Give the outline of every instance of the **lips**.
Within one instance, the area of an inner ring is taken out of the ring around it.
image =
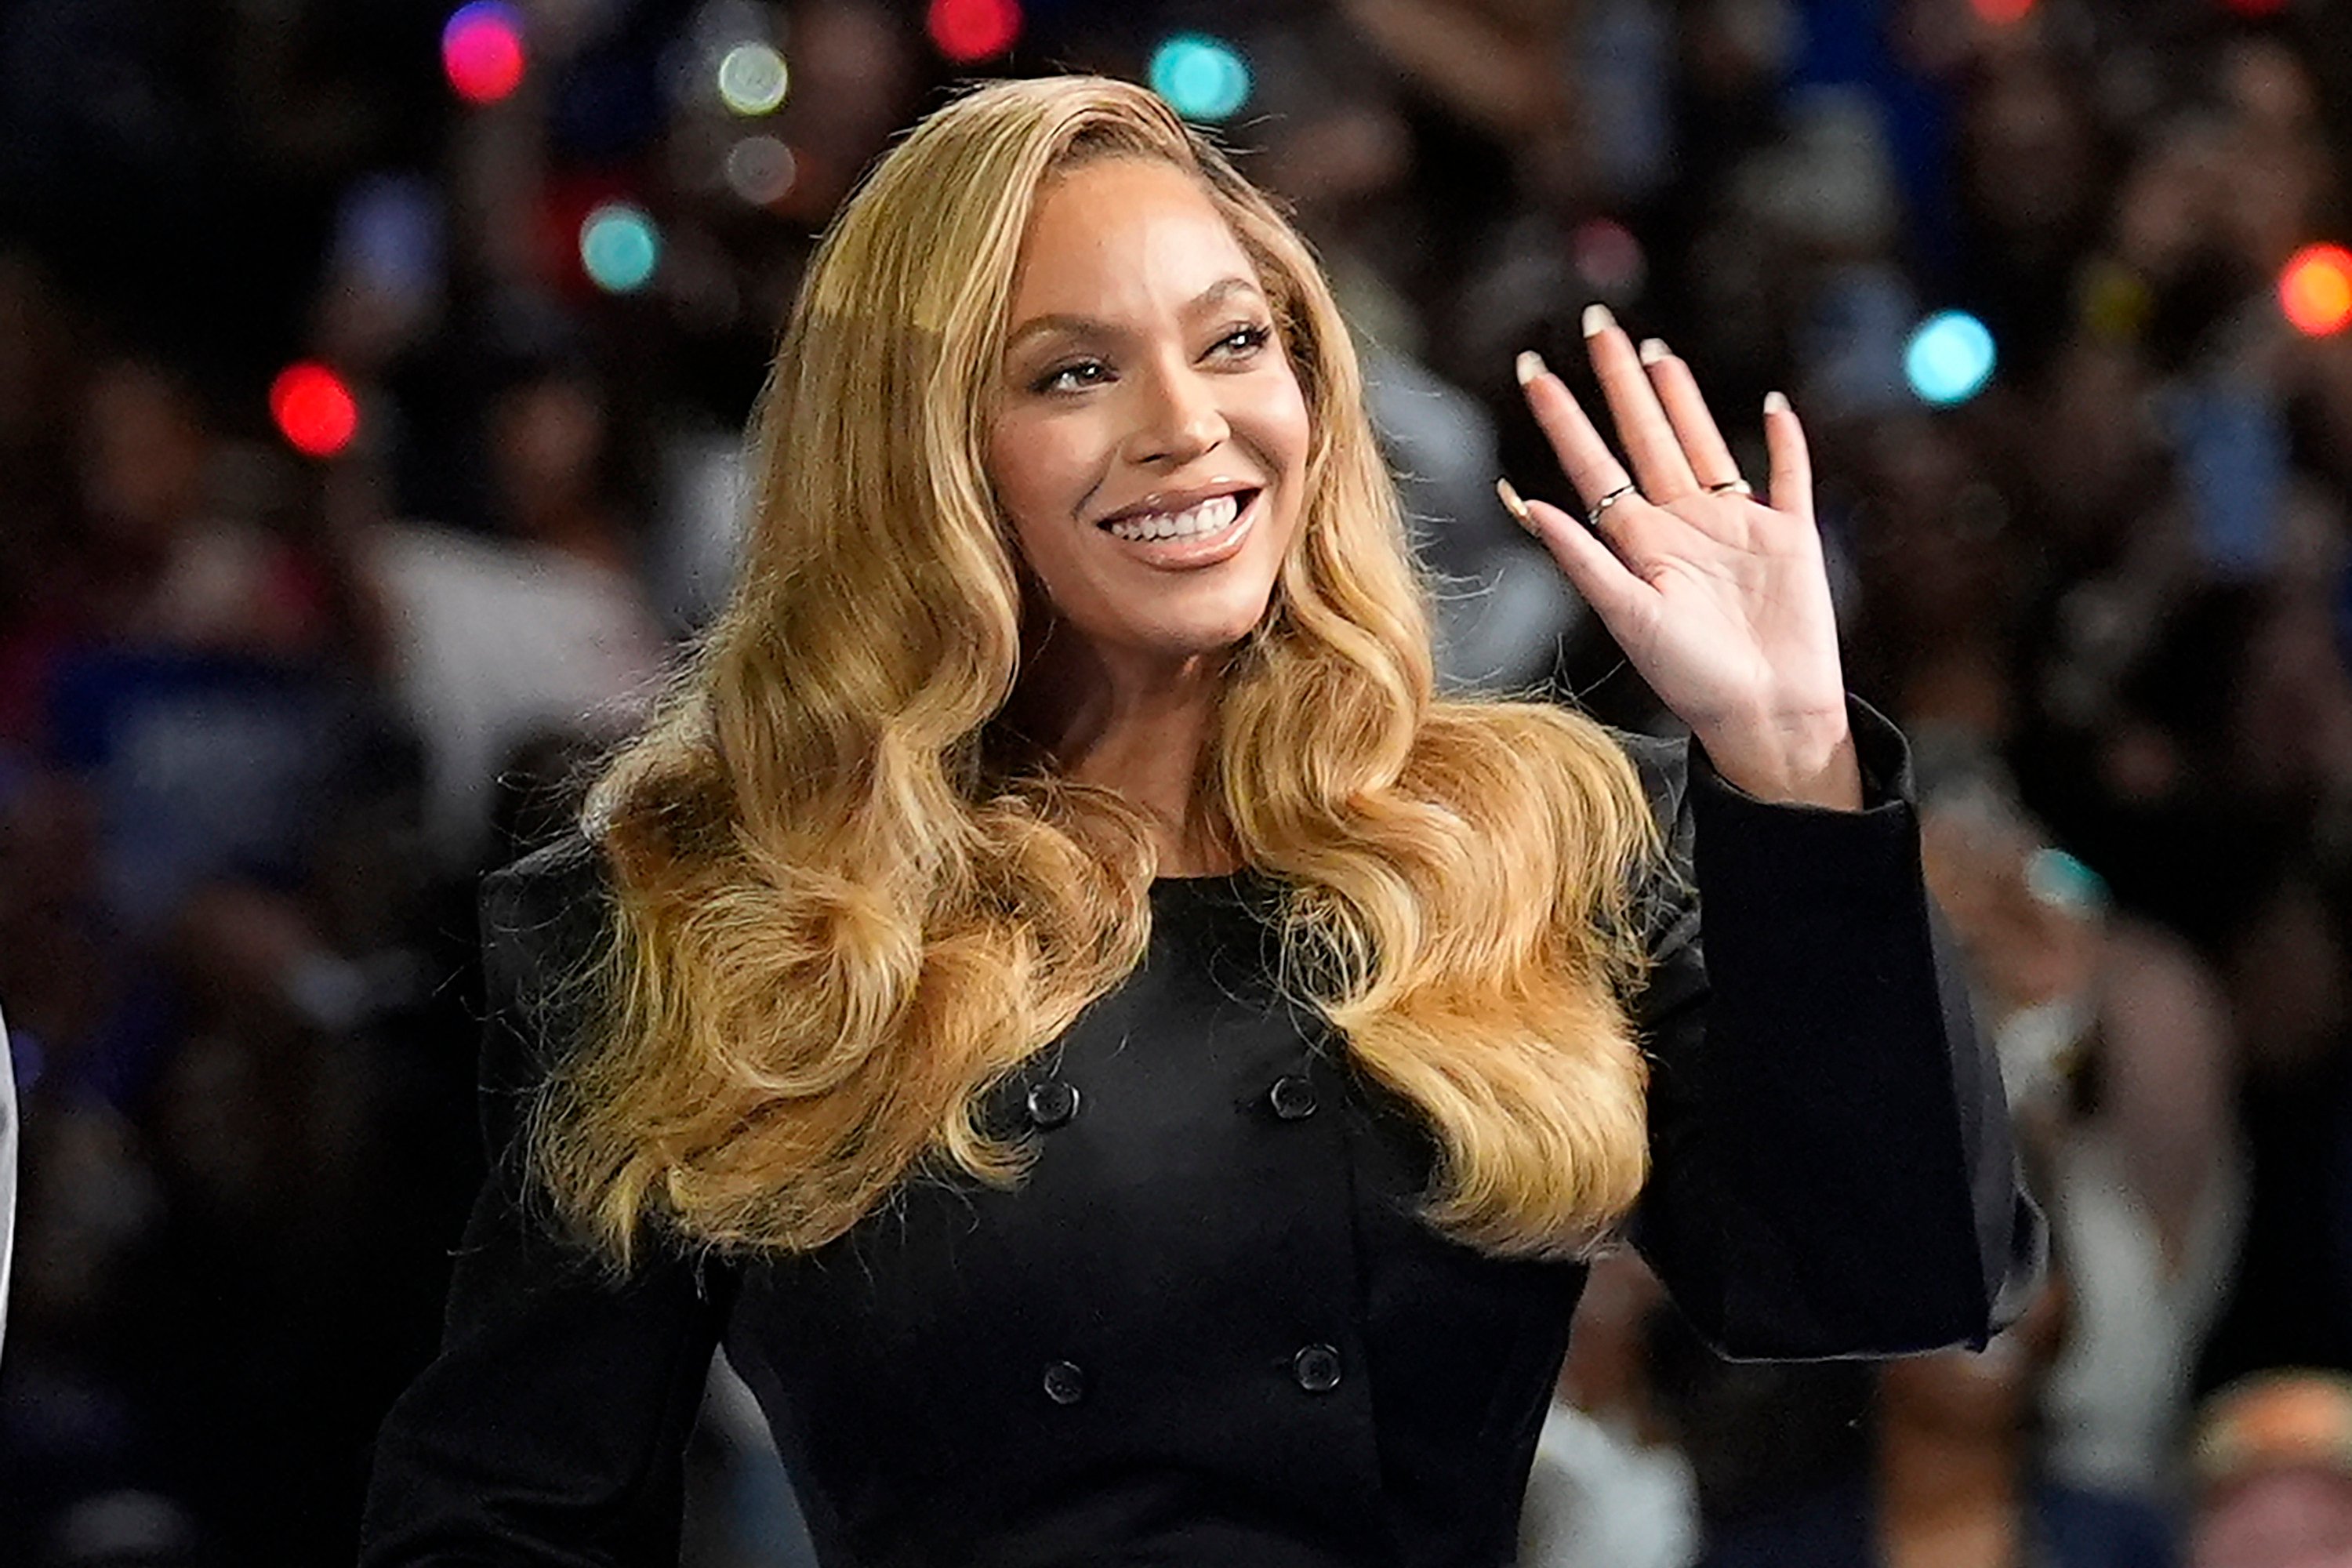
[[[1195,487],[1154,492],[1131,504],[1095,519],[1095,526],[1107,530],[1114,522],[1137,521],[1150,516],[1173,516],[1184,513],[1205,501],[1223,496],[1234,496],[1237,510],[1245,510],[1260,487],[1241,481],[1221,479]]]

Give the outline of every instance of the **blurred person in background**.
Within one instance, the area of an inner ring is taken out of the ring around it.
[[[2068,1259],[2067,1333],[2041,1388],[2040,1460],[2059,1482],[2171,1506],[2183,1496],[2177,1464],[2193,1405],[2198,1357],[2227,1297],[2245,1223],[2246,1177],[2235,1116],[2236,1050],[2231,1011],[2220,980],[2180,937],[2113,907],[2092,872],[2056,848],[2018,806],[1997,765],[1980,750],[1930,763],[1922,834],[1929,882],[1970,958],[1979,1014],[1991,1031],[2021,1130],[2040,1152],[2053,1236]]]
[[[1647,1326],[1654,1314],[1672,1310],[1655,1277],[1635,1253],[1626,1249],[1596,1258],[1580,1300],[1558,1384],[1537,1445],[1520,1517],[1517,1568],[1577,1568],[1604,1563],[1622,1568],[1689,1568],[1700,1553],[1701,1526],[1696,1479],[1650,1388]]]
[[[2340,1374],[2289,1367],[2249,1377],[2215,1393],[2201,1410],[2189,1451],[2197,1489],[2188,1561],[2189,1568],[2335,1568],[2352,1560],[2352,1381]]]
[[[2035,1449],[2033,1412],[2042,1382],[2065,1338],[2068,1307],[2064,1271],[2055,1269],[2032,1309],[1981,1352],[1948,1352],[1888,1363],[1876,1370],[1868,1466],[1847,1482],[1717,1528],[1701,1562],[1709,1568],[2166,1568],[2177,1560],[2168,1520],[2147,1502],[2067,1485],[2050,1477]]]
[[[388,521],[371,530],[363,547],[389,627],[391,679],[425,749],[429,820],[441,866],[457,875],[488,858],[498,778],[514,754],[551,728],[570,729],[589,744],[620,732],[640,710],[661,668],[667,641],[643,585],[638,520],[624,509],[611,395],[592,367],[558,351],[529,346],[520,353],[488,405],[488,460],[498,537],[480,538],[446,526]]]

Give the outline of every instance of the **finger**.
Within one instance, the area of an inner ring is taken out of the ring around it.
[[[1634,474],[1646,498],[1660,505],[1693,494],[1700,489],[1691,464],[1632,342],[1605,307],[1594,304],[1586,310],[1583,322],[1591,359]]]
[[[1764,422],[1765,438],[1770,464],[1769,503],[1776,510],[1813,521],[1812,479],[1808,446],[1802,426],[1784,395],[1775,391],[1766,398]]]
[[[1633,481],[1589,419],[1578,401],[1558,376],[1549,371],[1538,355],[1528,351],[1518,355],[1517,369],[1532,414],[1546,435],[1566,475],[1587,508]]]
[[[1647,614],[1647,602],[1656,592],[1626,566],[1581,520],[1540,500],[1522,501],[1529,530],[1542,542],[1575,588],[1614,634],[1632,624],[1632,618]]]
[[[1643,343],[1640,355],[1698,485],[1709,489],[1741,479],[1738,468],[1686,363],[1656,338]]]

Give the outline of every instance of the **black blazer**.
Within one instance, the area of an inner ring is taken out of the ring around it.
[[[605,885],[593,850],[574,839],[493,874],[482,900],[491,1014],[484,1054],[486,1131],[499,1158],[458,1253],[442,1353],[393,1408],[381,1435],[364,1530],[365,1565],[674,1562],[682,1452],[717,1343],[761,1396],[827,1566],[1507,1564],[1533,1447],[1585,1272],[1579,1264],[1495,1260],[1439,1237],[1408,1213],[1429,1172],[1431,1142],[1412,1111],[1354,1071],[1332,1031],[1273,997],[1255,907],[1273,888],[1253,874],[1156,882],[1148,960],[992,1100],[990,1111],[1042,1140],[1032,1179],[1012,1194],[944,1178],[917,1180],[839,1241],[814,1253],[742,1266],[663,1257],[616,1289],[532,1220],[512,1155],[515,1111],[569,1030],[547,984],[597,940]],[[1662,902],[1652,930],[1658,967],[1637,1008],[1654,1064],[1649,1107],[1654,1167],[1631,1235],[1705,1337],[1732,1356],[1822,1359],[1982,1343],[2038,1270],[2041,1223],[2017,1188],[2001,1087],[1922,881],[1907,752],[1897,730],[1859,700],[1850,703],[1868,803],[1861,814],[1762,804],[1720,780],[1697,745],[1626,739],[1696,894]]]

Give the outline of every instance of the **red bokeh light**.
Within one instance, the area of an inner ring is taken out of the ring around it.
[[[1972,8],[1981,20],[1998,26],[2009,26],[2021,22],[2035,9],[2037,0],[1971,0]]]
[[[2222,0],[2224,8],[2241,16],[2260,17],[2274,15],[2285,9],[2286,0]]]
[[[2297,253],[2283,269],[2279,283],[2279,301],[2288,320],[2297,330],[2314,336],[2330,335],[2352,326],[2352,251],[2335,245],[2315,245]]]
[[[445,26],[442,39],[443,64],[453,90],[471,104],[488,104],[507,97],[520,85],[527,67],[520,22],[509,6],[489,0],[459,7]]]
[[[961,63],[974,63],[1003,53],[1011,47],[1021,31],[1023,17],[1018,0],[930,0],[927,14],[927,31],[936,47],[949,59]]]
[[[324,458],[339,452],[351,442],[358,428],[359,412],[355,399],[340,376],[327,367],[312,363],[299,363],[282,371],[270,385],[269,405],[275,424],[290,445],[309,456]]]

